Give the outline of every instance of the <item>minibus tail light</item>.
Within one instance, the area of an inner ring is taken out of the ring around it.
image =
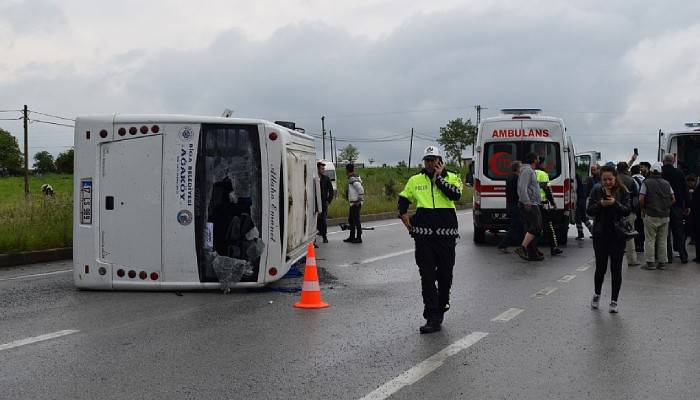
[[[269,137],[269,139],[273,141],[277,140],[278,136],[279,135],[275,132],[271,132],[268,137]]]
[[[563,192],[564,190],[564,210],[568,210],[572,208],[571,199],[571,179],[566,179],[565,178]]]
[[[276,276],[278,272],[277,268],[273,267],[269,268],[268,272],[270,276]]]

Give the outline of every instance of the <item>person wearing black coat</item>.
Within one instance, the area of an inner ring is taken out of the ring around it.
[[[590,195],[586,213],[594,217],[593,228],[593,245],[595,254],[596,268],[594,278],[595,291],[591,304],[592,309],[598,309],[602,287],[609,260],[612,280],[611,285],[612,289],[610,307],[609,312],[618,313],[618,297],[622,280],[622,264],[627,238],[618,236],[615,227],[615,222],[626,218],[631,212],[630,196],[626,188],[617,178],[617,174],[614,167],[604,165],[601,169],[601,184],[594,187]]]
[[[322,237],[323,243],[328,243],[327,234],[327,219],[328,207],[334,196],[334,192],[331,180],[328,176],[325,175],[325,164],[321,161],[317,162],[318,173],[320,180],[321,196],[322,208],[317,218],[317,226],[318,234]]]
[[[663,159],[662,178],[669,182],[673,191],[676,201],[671,208],[668,234],[667,241],[667,247],[668,263],[672,262],[673,256],[673,250],[678,251],[682,263],[688,263],[688,255],[685,243],[686,239],[683,223],[683,216],[689,213],[690,198],[684,174],[677,168],[673,166],[675,159],[673,154],[666,154]]]
[[[691,210],[690,219],[692,223],[692,231],[695,244],[696,252],[696,257],[692,260],[697,263],[700,263],[700,180],[698,180],[698,184],[695,188],[693,194],[691,198]]]

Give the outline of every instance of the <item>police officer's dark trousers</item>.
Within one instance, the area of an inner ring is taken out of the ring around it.
[[[424,309],[423,315],[426,320],[441,322],[445,305],[449,303],[450,292],[453,276],[453,268],[455,260],[455,251],[456,239],[433,237],[427,238],[415,237],[415,259],[420,271]]]

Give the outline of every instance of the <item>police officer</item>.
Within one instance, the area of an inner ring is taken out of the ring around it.
[[[421,333],[431,333],[440,331],[444,313],[449,309],[449,297],[452,280],[452,272],[455,260],[455,248],[458,231],[457,217],[454,202],[461,197],[462,183],[458,174],[445,170],[442,163],[442,158],[437,147],[429,145],[424,152],[424,169],[409,179],[403,191],[399,194],[398,205],[399,216],[415,241],[415,258],[420,272],[424,307],[423,315],[427,323],[419,328]],[[410,203],[416,203],[416,213],[409,218],[407,213]]]
[[[564,252],[559,248],[557,235],[553,225],[553,214],[552,210],[556,209],[556,206],[551,189],[549,185],[550,180],[549,175],[544,169],[544,160],[541,156],[538,161],[538,165],[536,171],[535,170],[537,180],[540,186],[541,207],[541,211],[543,222],[543,227],[545,235],[550,245],[550,254],[553,256],[558,255]]]

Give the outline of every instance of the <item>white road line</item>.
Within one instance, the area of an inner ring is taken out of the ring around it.
[[[390,253],[380,256],[370,258],[357,262],[340,264],[339,267],[347,267],[351,265],[360,265],[367,264],[381,260],[390,258],[414,252],[414,249],[406,249],[408,250],[397,251],[399,252]]]
[[[591,267],[587,265],[584,265],[579,267],[575,270],[581,272],[588,270]]]
[[[56,332],[38,336],[19,340],[0,345],[0,351],[14,348],[34,343],[48,340],[72,334],[79,332],[78,330],[64,330]]]
[[[509,321],[524,311],[523,309],[514,308],[510,308],[496,317],[491,320],[493,322],[505,322]]]
[[[455,355],[462,351],[467,349],[488,335],[488,333],[482,332],[473,332],[447,347],[386,383],[362,398],[361,400],[384,400],[401,389],[406,386],[412,385],[438,368],[450,357]]]
[[[572,280],[575,279],[576,275],[564,275],[563,277],[558,280],[558,282],[564,283],[568,283]]]
[[[537,292],[532,296],[530,297],[542,298],[551,294],[558,290],[558,287],[547,287]]]
[[[404,224],[401,222],[395,222],[393,223],[384,224],[380,225],[375,225],[367,226],[365,227],[372,228],[379,228],[398,225]],[[345,232],[341,230],[341,231],[328,232],[327,235],[339,234],[340,233]],[[458,217],[460,215],[465,215],[473,213],[471,212],[473,211],[469,211],[467,212],[461,213],[457,213]]]
[[[66,273],[72,272],[74,270],[70,269],[69,270],[65,270],[55,271],[44,273],[25,275],[8,278],[6,278],[0,279],[0,281],[9,281],[22,279],[38,277]]]

